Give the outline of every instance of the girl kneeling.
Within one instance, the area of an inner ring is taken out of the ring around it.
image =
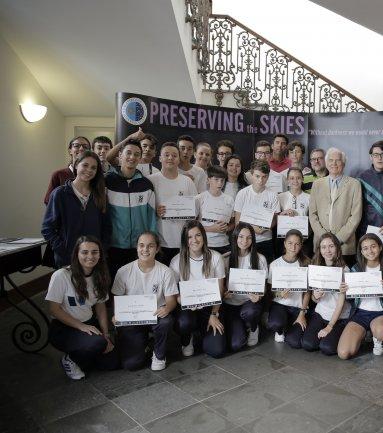
[[[108,333],[108,323],[105,302],[108,298],[108,290],[110,283],[109,275],[100,242],[92,236],[82,236],[76,242],[72,256],[71,265],[54,272],[51,278],[46,299],[49,303],[50,314],[53,318],[49,331],[49,340],[55,348],[65,353],[61,361],[64,370],[68,377],[74,380],[78,380],[84,377],[86,372],[94,366],[100,369],[114,369],[119,367],[118,359]],[[94,317],[92,307],[95,309],[96,317]]]
[[[307,324],[306,315],[310,298],[310,292],[291,292],[287,289],[281,292],[277,292],[271,304],[269,314],[268,323],[268,327],[275,332],[275,342],[286,342],[293,348],[301,348],[301,339]],[[309,260],[302,251],[303,237],[300,231],[294,229],[287,232],[284,242],[285,254],[279,258],[273,261],[270,265],[268,281],[271,285],[272,279],[272,272],[277,267],[305,267],[309,264]]]
[[[154,313],[157,317],[157,325],[138,325],[122,326],[117,328],[118,344],[121,357],[121,364],[124,369],[132,370],[142,367],[146,360],[146,349],[148,342],[149,331],[154,333],[154,346],[151,366],[151,370],[163,370],[166,366],[166,346],[168,334],[171,329],[173,321],[170,313],[176,307],[176,297],[178,290],[173,274],[168,267],[154,259],[159,250],[159,238],[154,232],[144,232],[139,237],[137,243],[137,253],[138,259],[120,268],[117,272],[112,289],[112,293],[117,296],[128,295],[156,294],[157,300],[157,309]]]
[[[383,297],[355,298],[354,304],[349,321],[344,330],[339,341],[338,348],[338,356],[342,359],[348,359],[356,355],[365,336],[367,331],[370,330],[373,336],[373,355],[383,355],[382,343],[383,339]],[[365,234],[359,241],[357,249],[357,262],[351,271],[356,272],[383,271],[383,260],[382,243],[378,236],[374,234]]]
[[[225,321],[225,326],[229,348],[233,351],[237,351],[247,344],[247,346],[254,346],[258,343],[259,333],[259,324],[263,308],[263,300],[261,296],[253,294],[244,295],[238,294],[233,294],[226,292],[224,299]],[[257,252],[256,248],[255,233],[250,223],[239,222],[232,234],[231,252],[229,260],[229,268],[250,269],[255,269],[266,270],[266,278],[267,276],[267,263],[265,257]]]
[[[339,292],[334,293],[317,290],[312,291],[312,298],[316,305],[315,310],[310,317],[310,321],[304,333],[302,341],[302,347],[309,351],[321,350],[321,352],[327,355],[333,355],[337,353],[337,348],[340,337],[347,322],[350,312],[350,305],[348,301],[345,301],[345,283],[341,283]],[[341,246],[339,241],[332,233],[326,233],[321,236],[312,261],[312,265],[342,267],[345,271],[349,271],[342,257]]]
[[[181,235],[181,246],[180,253],[175,256],[170,263],[170,267],[174,272],[178,281],[200,280],[204,279],[215,278],[219,278],[221,296],[223,292],[225,274],[224,263],[221,255],[217,252],[208,248],[207,243],[206,233],[201,223],[195,220],[185,223]],[[181,337],[182,350],[183,356],[190,356],[194,355],[193,335],[199,331],[202,341],[202,348],[205,353],[215,358],[223,356],[225,352],[226,346],[224,331],[224,327],[220,319],[220,305],[215,305],[201,308],[194,310],[182,310],[179,308],[177,312],[177,329]]]

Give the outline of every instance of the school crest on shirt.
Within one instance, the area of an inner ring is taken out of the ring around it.
[[[300,203],[300,208],[302,209],[306,208],[305,207],[304,203]]]
[[[143,195],[139,195],[138,197],[138,201],[139,203],[143,203],[144,196]]]
[[[158,293],[159,285],[160,284],[153,284],[152,289],[152,293]]]
[[[263,207],[267,209],[269,206],[268,207],[268,202],[266,201],[263,202]]]
[[[179,191],[178,195],[181,196],[183,196],[185,194],[181,191]]]

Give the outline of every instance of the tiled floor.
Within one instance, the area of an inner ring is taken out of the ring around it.
[[[236,433],[319,433],[323,432],[344,433],[383,433],[383,357],[373,357],[367,344],[359,357],[347,362],[319,354],[290,349],[286,345],[275,343],[271,335],[263,335],[258,347],[217,360],[200,355],[184,360],[177,350],[170,350],[169,357],[171,361],[166,370],[156,373],[147,368],[136,372],[117,371],[108,373],[94,372],[85,380],[73,382],[66,378],[59,365],[60,354],[49,346],[37,355],[20,353],[13,345],[10,337],[13,326],[23,317],[13,310],[8,310],[0,314],[0,388],[0,432],[99,433],[221,433],[225,432]]]

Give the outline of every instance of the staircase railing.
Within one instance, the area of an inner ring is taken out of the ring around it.
[[[186,8],[186,21],[192,24],[192,47],[198,52],[199,72],[202,77],[205,89],[214,92],[216,104],[221,107],[225,95],[230,93],[234,99],[237,107],[273,111],[309,112],[324,113],[376,111],[372,107],[263,37],[227,15],[212,15],[212,0],[185,0]]]

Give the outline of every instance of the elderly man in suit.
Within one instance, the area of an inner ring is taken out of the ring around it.
[[[314,246],[316,246],[321,235],[327,232],[333,233],[339,240],[342,246],[342,253],[348,265],[354,264],[356,248],[356,240],[355,233],[361,219],[362,213],[362,195],[361,186],[359,181],[343,174],[346,161],[346,157],[345,153],[336,148],[330,148],[326,154],[326,166],[329,172],[328,176],[316,180],[313,184],[311,192],[309,211],[309,220],[314,233]]]

